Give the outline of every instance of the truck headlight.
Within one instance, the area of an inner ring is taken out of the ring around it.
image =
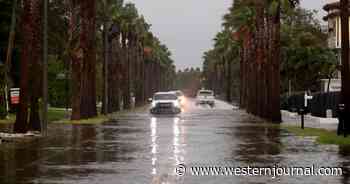
[[[152,108],[156,107],[156,102],[154,100],[152,103]]]
[[[176,107],[179,107],[180,106],[179,101],[176,101],[172,104]]]

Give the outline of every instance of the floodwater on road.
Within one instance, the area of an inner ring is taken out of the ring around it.
[[[318,145],[312,137],[303,138],[294,136],[277,126],[269,125],[246,114],[221,101],[217,101],[214,108],[207,106],[196,106],[194,100],[186,98],[186,103],[181,114],[174,116],[167,115],[157,116],[150,115],[148,111],[142,112],[133,112],[115,117],[110,121],[100,125],[50,125],[50,136],[46,139],[20,144],[0,144],[0,184],[15,183],[70,184],[136,184],[187,183],[191,184],[208,183],[231,183],[240,184],[281,183],[296,184],[300,183],[311,184],[327,183],[338,184],[344,184],[349,183],[350,148],[345,147]],[[176,175],[175,170],[179,164],[184,164],[188,167],[193,166],[270,167],[277,165],[287,167],[293,166],[298,167],[343,167],[343,176],[283,176],[275,178],[268,176],[192,176],[189,172],[182,176]]]

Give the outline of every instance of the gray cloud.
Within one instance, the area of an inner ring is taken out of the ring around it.
[[[152,24],[152,31],[159,37],[161,41],[167,45],[173,54],[173,58],[178,69],[182,69],[186,67],[201,67],[202,63],[202,56],[204,52],[211,48],[213,43],[212,40],[217,32],[221,30],[222,17],[227,11],[227,9],[232,5],[232,0],[128,0],[126,1],[135,3],[138,8],[140,13],[144,15],[147,21]],[[308,8],[315,8],[321,11],[322,4],[322,0],[304,0],[301,5]]]
[[[325,24],[325,22],[322,22],[322,17],[326,15],[326,13],[322,8],[326,2],[326,0],[302,0],[301,2],[301,6],[308,9],[314,9],[318,11],[318,17],[321,22],[321,23]]]

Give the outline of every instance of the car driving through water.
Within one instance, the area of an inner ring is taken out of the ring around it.
[[[211,106],[212,108],[215,104],[215,99],[214,92],[211,90],[199,90],[197,94],[196,103],[197,105],[202,104],[207,104]]]
[[[172,92],[178,97],[178,101],[179,101],[181,107],[183,107],[185,104],[185,97],[182,91],[178,90],[176,91],[170,91]]]
[[[171,92],[157,92],[159,93],[155,93],[152,99],[152,103],[150,111],[153,114],[160,114],[164,113],[169,114],[176,114],[181,113],[181,106],[178,98],[176,94],[177,93]]]

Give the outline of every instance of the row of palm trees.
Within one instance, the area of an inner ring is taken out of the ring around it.
[[[129,3],[125,4],[122,0],[66,0],[62,1],[54,0],[49,3],[50,8],[49,15],[54,16],[65,24],[56,28],[61,30],[65,27],[66,36],[62,41],[64,49],[61,56],[70,66],[66,76],[70,78],[72,91],[71,102],[72,113],[71,119],[76,120],[90,118],[97,116],[97,90],[102,90],[102,113],[107,114],[123,109],[132,109],[132,96],[135,100],[135,106],[145,105],[147,99],[156,91],[171,89],[174,84],[175,67],[171,58],[171,54],[167,47],[160,42],[158,38],[150,32],[150,26],[138,12],[134,4]],[[22,39],[20,91],[20,102],[13,131],[23,133],[29,130],[40,130],[40,110],[39,105],[43,94],[39,92],[42,87],[42,75],[37,75],[42,72],[42,48],[43,39],[42,34],[43,12],[43,0],[23,0],[21,5],[22,11],[20,18]],[[103,58],[103,85],[102,89],[97,89],[96,78],[98,73],[97,66],[99,58]],[[59,11],[60,15],[51,15]]]
[[[226,29],[217,34],[213,41],[215,41],[214,48],[204,53],[203,60],[204,58],[204,65],[203,74],[205,77],[205,83],[206,87],[214,90],[215,94],[224,94],[224,99],[229,102],[231,102],[235,99],[237,99],[237,94],[234,93],[234,84],[238,83],[234,79],[238,77],[234,75],[238,72],[234,72],[240,66],[236,64],[239,62],[239,44],[232,39],[232,32]]]
[[[239,66],[240,74],[239,78],[240,84],[240,107],[245,109],[249,112],[272,122],[281,122],[280,103],[280,72],[281,50],[280,36],[281,18],[281,12],[286,13],[300,2],[296,0],[248,0],[235,0],[228,14],[224,15],[223,31],[216,36],[214,49],[206,52],[204,57],[205,75],[208,83],[214,89],[219,92],[224,88],[227,100],[232,101],[233,77],[232,70],[234,70],[235,66]]]

